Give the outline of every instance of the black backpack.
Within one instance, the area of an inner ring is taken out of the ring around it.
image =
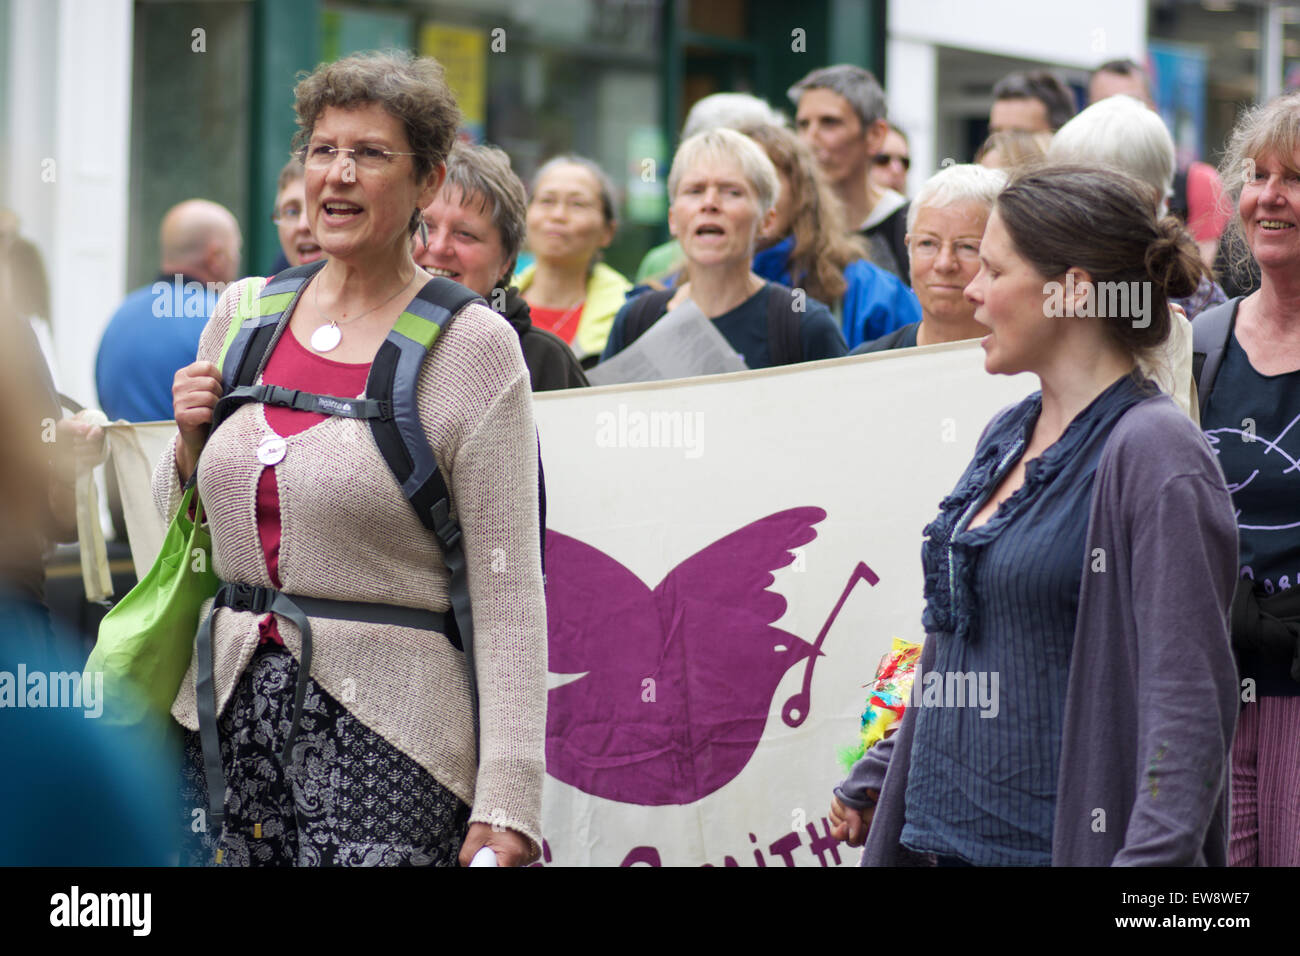
[[[1197,385],[1199,410],[1203,421],[1219,369],[1235,324],[1236,311],[1241,299],[1235,298],[1206,310],[1193,319],[1193,378]]]
[[[768,343],[773,366],[793,364],[803,361],[800,314],[794,309],[795,291],[778,283],[770,282],[767,301]],[[624,348],[632,344],[664,315],[668,303],[677,289],[644,292],[630,301],[624,320],[623,334]]]

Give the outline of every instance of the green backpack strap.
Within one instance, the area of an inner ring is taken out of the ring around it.
[[[254,300],[251,283],[247,283],[242,291],[236,317],[227,333],[218,362],[222,370],[223,392],[228,395],[237,388],[253,384],[262,369],[278,330],[284,313],[293,303],[307,282],[325,266],[325,259],[314,263],[285,270],[267,280]],[[214,411],[212,427],[213,432],[236,407],[222,398]]]

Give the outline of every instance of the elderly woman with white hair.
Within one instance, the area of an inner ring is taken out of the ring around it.
[[[662,316],[691,300],[753,369],[842,356],[848,350],[837,323],[826,307],[779,284],[765,281],[751,269],[759,232],[773,223],[781,181],[770,159],[753,140],[733,130],[718,127],[685,140],[677,152],[668,179],[670,232],[681,243],[686,259],[686,281],[673,289],[644,293],[624,305],[615,318],[603,358],[610,358],[632,343]]]
[[[1132,96],[1120,94],[1098,101],[1067,122],[1053,137],[1046,155],[1047,162],[1110,166],[1128,174],[1152,188],[1157,198],[1157,216],[1167,214],[1176,168],[1175,145],[1161,117]],[[1191,297],[1171,299],[1171,303],[1182,308],[1190,320],[1211,306],[1227,301],[1225,293],[1209,274],[1205,274]]]
[[[922,319],[855,348],[851,354],[859,354],[984,337],[988,330],[974,319],[975,306],[964,296],[964,290],[979,270],[980,245],[991,208],[1008,178],[1002,171],[963,163],[944,168],[925,182],[912,202],[908,212],[906,243],[909,253],[911,285],[921,304]]]

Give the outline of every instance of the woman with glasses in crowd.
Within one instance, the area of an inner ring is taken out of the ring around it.
[[[921,318],[875,340],[864,343],[852,351],[858,354],[983,337],[984,329],[974,318],[975,307],[963,293],[978,271],[980,245],[991,209],[1007,178],[1001,171],[963,164],[944,168],[925,182],[909,206],[907,237],[912,289],[920,302]]]
[[[154,472],[155,495],[164,517],[174,514],[193,472],[212,532],[214,568],[222,580],[276,600],[275,613],[222,605],[211,618],[211,659],[191,666],[173,705],[173,715],[187,730],[187,794],[196,806],[225,808],[225,829],[202,834],[195,860],[242,865],[464,865],[486,846],[500,865],[524,865],[539,854],[545,718],[545,607],[540,566],[537,445],[528,375],[514,330],[482,304],[466,304],[433,340],[413,382],[393,384],[395,401],[413,389],[420,427],[450,491],[451,519],[458,521],[472,607],[477,709],[464,655],[448,637],[450,573],[441,548],[403,493],[365,420],[252,402],[238,407],[208,436],[222,382],[218,359],[243,295],[260,293],[265,280],[247,279],[227,289],[202,336],[197,362],[178,372],[173,390],[179,435]],[[257,383],[344,399],[366,395],[372,363],[382,346],[426,329],[428,310],[416,296],[431,279],[411,258],[411,237],[439,190],[461,116],[438,63],[404,54],[369,54],[322,65],[295,88],[308,224],[327,259],[275,280],[300,282],[282,307]],[[313,636],[309,675],[303,629],[280,610],[281,600],[346,602],[347,614],[306,618]]]
[[[553,158],[541,166],[534,178],[527,213],[527,243],[536,260],[516,277],[515,284],[530,309],[532,325],[557,335],[570,345],[585,368],[595,364],[605,347],[612,323],[632,283],[600,260],[600,252],[612,243],[617,227],[613,187],[604,171],[591,160],[573,154]]]
[[[297,157],[286,162],[278,177],[277,192],[272,220],[275,224],[281,249],[289,267],[311,263],[322,257],[323,253],[311,233],[305,199],[305,168]]]

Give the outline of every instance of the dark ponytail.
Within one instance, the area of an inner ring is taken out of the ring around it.
[[[1095,283],[1122,284],[1143,283],[1150,294],[1144,297],[1149,314],[1140,318],[1133,313],[1103,317],[1103,328],[1112,341],[1136,360],[1147,358],[1170,335],[1169,299],[1189,296],[1196,290],[1205,272],[1195,241],[1174,217],[1156,218],[1150,189],[1128,175],[1109,168],[1056,164],[1029,171],[1012,181],[999,196],[996,207],[1018,253],[1047,280],[1058,278],[1073,267],[1086,271]]]

